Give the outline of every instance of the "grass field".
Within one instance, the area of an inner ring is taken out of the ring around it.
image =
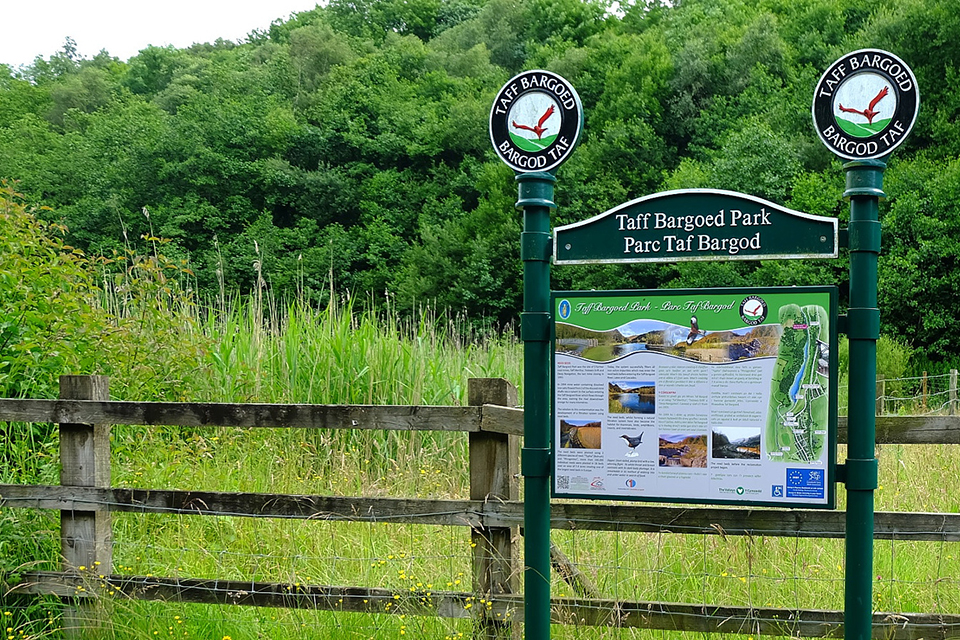
[[[416,321],[403,321],[388,310],[363,310],[348,302],[317,311],[296,303],[281,307],[256,298],[207,310],[184,304],[156,327],[174,333],[189,351],[190,367],[174,367],[178,352],[151,348],[138,353],[136,362],[114,367],[113,396],[119,399],[151,399],[150,376],[164,376],[160,393],[167,399],[237,402],[301,402],[327,404],[464,404],[468,377],[502,377],[521,384],[521,347],[512,336],[475,335],[461,320],[422,314]],[[332,495],[467,498],[466,434],[424,433],[114,427],[113,485],[130,487]],[[470,590],[470,530],[450,527],[121,514],[114,519],[116,573],[412,589]],[[841,609],[843,601],[843,540],[558,531],[553,539],[608,598],[769,607]],[[470,620],[232,607],[106,599],[114,620],[93,637],[122,639],[165,637],[244,640],[258,638],[456,638],[470,635]],[[874,604],[877,610],[960,613],[960,544],[876,542]],[[960,459],[955,446],[882,446],[877,510],[960,511]],[[5,509],[0,510],[0,549],[5,569],[57,569],[57,514]],[[55,444],[37,437],[5,444],[3,482],[56,482]],[[12,638],[56,637],[59,624],[56,602],[3,602],[4,627]],[[554,627],[556,638],[666,638],[680,635],[639,629],[590,629],[574,625]],[[553,595],[572,596],[571,588],[554,576]],[[148,344],[169,345],[177,342],[153,337]]]

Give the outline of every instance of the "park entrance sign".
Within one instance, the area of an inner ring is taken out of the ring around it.
[[[562,497],[834,508],[835,496],[837,288],[779,288],[580,292],[552,292],[553,386],[553,494]],[[839,244],[837,219],[801,213],[750,195],[725,190],[697,189],[662,192],[630,201],[587,220],[554,229],[553,260],[556,264],[665,262],[760,259],[836,258]]]
[[[801,213],[753,196],[724,190],[694,189],[663,192],[633,200],[584,221],[556,228],[554,232],[554,264],[637,262],[668,262],[710,260],[740,260],[804,258],[836,258],[838,254],[837,219]]]
[[[580,137],[583,119],[579,97],[566,80],[547,71],[526,71],[508,81],[497,95],[490,112],[490,134],[495,152],[515,172],[523,218],[520,253],[523,262],[524,432],[521,472],[524,477],[524,617],[528,639],[550,638],[550,494],[583,497],[834,507],[835,482],[846,486],[844,639],[871,640],[872,630],[874,495],[879,480],[875,446],[874,388],[880,315],[877,305],[877,260],[880,250],[879,202],[886,157],[907,138],[916,118],[920,99],[914,74],[899,58],[881,50],[860,50],[841,58],[825,72],[816,88],[812,110],[817,133],[829,150],[844,159],[851,219],[843,241],[850,253],[849,303],[845,317],[838,316],[837,287],[624,291],[550,291],[550,263],[612,263],[784,258],[837,258],[840,241],[836,220],[796,212],[744,194],[712,190],[669,191],[629,202],[584,222],[550,230],[556,168],[569,157]],[[837,327],[842,324],[849,341],[848,446],[844,464],[835,463]]]
[[[837,288],[831,287],[578,292],[553,292],[554,326],[554,495],[561,497],[833,508],[837,405],[836,346]]]

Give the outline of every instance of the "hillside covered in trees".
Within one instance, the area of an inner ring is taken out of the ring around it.
[[[935,360],[956,360],[960,279],[960,15],[953,0],[677,0],[614,5],[598,0],[332,0],[328,5],[276,22],[239,43],[219,41],[183,49],[149,47],[127,62],[102,54],[81,60],[68,40],[63,50],[20,70],[0,66],[0,176],[69,229],[67,242],[95,255],[141,245],[143,236],[171,239],[164,251],[173,259],[186,259],[194,275],[189,285],[202,293],[269,287],[281,294],[297,292],[321,305],[331,292],[386,297],[400,311],[426,303],[465,311],[478,321],[507,322],[517,318],[521,303],[520,222],[512,173],[494,157],[486,130],[492,98],[503,82],[522,69],[545,68],[569,78],[583,99],[585,123],[583,144],[558,174],[556,225],[579,221],[632,198],[669,188],[713,187],[742,191],[814,214],[847,217],[842,166],[815,137],[810,114],[813,87],[822,72],[843,53],[866,47],[888,49],[914,68],[921,91],[920,117],[909,141],[894,154],[886,174],[880,285],[883,330]],[[845,283],[847,261],[741,262],[554,268],[555,288],[634,288]]]

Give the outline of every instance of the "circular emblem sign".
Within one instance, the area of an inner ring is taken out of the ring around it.
[[[919,106],[919,95],[915,77],[911,69],[901,60],[892,54],[881,50],[865,49],[848,54],[834,63],[822,76],[815,89],[813,104],[813,121],[820,139],[835,154],[849,160],[873,159],[886,156],[904,141],[914,124]]]
[[[496,153],[509,167],[519,172],[548,171],[558,166],[567,159],[578,142],[582,127],[582,107],[578,94],[564,78],[547,71],[535,70],[522,73],[509,80],[497,94],[490,115],[490,137]]]
[[[767,305],[763,299],[756,295],[750,295],[743,299],[739,307],[739,311],[741,319],[747,326],[755,326],[761,324],[766,319],[767,313]]]

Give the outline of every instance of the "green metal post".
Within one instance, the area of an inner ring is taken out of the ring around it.
[[[879,198],[884,196],[882,182],[885,163],[877,160],[866,160],[846,163],[846,189],[843,196],[850,198],[849,246],[850,250],[850,298],[848,314],[849,359],[850,363],[849,384],[848,451],[846,465],[847,509],[846,513],[845,622],[845,640],[869,640],[872,636],[872,597],[874,518],[874,492],[878,485],[878,462],[875,456],[876,348],[879,335],[880,316],[877,301],[878,258],[880,250]]]
[[[521,241],[521,257],[523,261],[523,311],[521,315],[521,334],[524,344],[524,446],[521,456],[521,471],[524,478],[524,605],[525,635],[528,640],[548,640],[550,636],[550,503],[551,452],[550,423],[550,310],[549,306],[551,241],[550,228],[550,210],[556,207],[553,201],[555,177],[548,173],[536,172],[519,174],[516,179],[519,185],[519,199],[516,206],[523,209],[523,229]]]

